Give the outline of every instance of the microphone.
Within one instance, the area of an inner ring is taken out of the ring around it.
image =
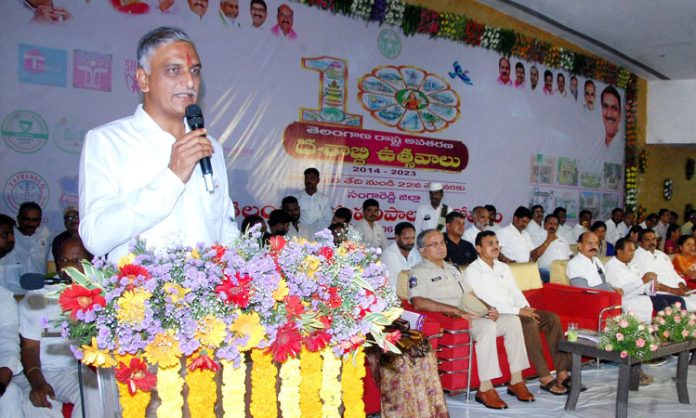
[[[65,279],[58,276],[56,277],[48,277],[43,274],[35,273],[26,273],[21,276],[20,281],[20,285],[22,289],[29,290],[35,290],[42,289],[45,285],[62,284],[70,284],[73,282],[69,279]]]
[[[190,104],[185,111],[185,118],[191,130],[194,130],[204,128],[204,121],[201,108],[196,104]],[[209,193],[214,193],[214,188],[212,176],[213,172],[210,157],[204,157],[199,162],[202,172],[206,188]]]

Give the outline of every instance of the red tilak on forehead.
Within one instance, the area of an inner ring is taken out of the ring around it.
[[[192,63],[192,59],[189,53],[190,52],[186,52],[186,62],[188,67],[191,67]]]

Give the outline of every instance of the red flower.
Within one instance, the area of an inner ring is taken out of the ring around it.
[[[327,306],[332,309],[335,309],[341,306],[342,302],[342,298],[341,297],[338,293],[338,289],[335,287],[330,287],[328,290],[329,294],[329,298],[327,302]]]
[[[226,304],[232,303],[243,309],[249,305],[250,299],[251,288],[250,284],[252,279],[247,275],[241,275],[238,271],[235,276],[237,284],[234,283],[230,278],[226,277],[220,285],[216,286],[215,291]]]
[[[146,280],[151,278],[149,271],[145,267],[137,265],[132,264],[128,264],[121,267],[119,271],[119,278],[127,277],[131,285],[135,280],[139,276]]]
[[[121,361],[115,371],[116,379],[120,382],[127,385],[130,395],[134,395],[138,389],[144,392],[149,392],[156,386],[157,382],[156,376],[147,370],[147,364],[142,360],[136,357],[130,359],[130,367]]]
[[[208,356],[205,354],[201,354],[193,360],[189,366],[187,367],[189,371],[202,370],[210,370],[214,372],[218,371],[220,368],[220,366]]]
[[[212,245],[212,249],[216,252],[214,256],[213,255],[213,260],[217,262],[221,262],[224,255],[225,255],[226,251],[225,247],[222,246],[218,244]]]
[[[318,255],[323,256],[326,260],[327,262],[331,263],[333,260],[333,249],[330,247],[324,246],[319,250]]]
[[[306,337],[304,339],[304,343],[307,348],[310,352],[316,352],[322,350],[326,346],[327,346],[331,339],[331,337],[326,331],[322,330],[318,330],[311,333]]]
[[[305,309],[301,302],[301,298],[297,296],[293,295],[294,296],[286,296],[284,301],[288,318],[296,317],[303,313],[304,313]]]
[[[395,330],[386,334],[385,337],[386,341],[391,342],[389,343],[396,344],[401,339],[402,335],[400,331],[399,330]]]
[[[282,236],[273,236],[269,238],[269,241],[270,249],[272,253],[277,253],[281,251],[283,249],[287,242]]]
[[[77,320],[77,313],[89,311],[93,309],[95,305],[103,306],[107,305],[105,299],[101,294],[102,290],[97,288],[91,290],[79,285],[71,285],[65,289],[59,298],[60,305],[63,311],[71,311],[70,316],[73,320]]]
[[[318,318],[321,323],[323,324],[325,329],[329,329],[331,327],[333,319],[332,316],[322,316]]]
[[[282,363],[286,361],[288,357],[295,357],[301,352],[302,340],[294,322],[290,322],[278,329],[275,339],[265,353],[273,353],[273,362]]]

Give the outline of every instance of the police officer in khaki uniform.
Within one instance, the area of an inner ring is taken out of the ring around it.
[[[475,400],[491,409],[505,409],[507,405],[493,388],[491,380],[501,376],[496,347],[496,336],[504,336],[507,355],[510,366],[511,380],[507,392],[522,401],[531,402],[535,397],[529,392],[522,378],[521,371],[529,367],[521,324],[518,315],[499,315],[495,307],[488,307],[475,297],[471,288],[464,282],[462,274],[457,267],[444,262],[447,252],[443,236],[437,229],[430,229],[418,233],[417,244],[424,261],[413,267],[409,281],[408,298],[415,309],[437,312],[456,317],[464,318],[470,321],[470,332],[476,342],[477,361],[480,384]]]

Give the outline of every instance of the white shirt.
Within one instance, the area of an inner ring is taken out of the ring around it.
[[[651,282],[643,283],[642,276],[636,265],[631,263],[627,264],[622,262],[613,256],[610,261],[605,265],[607,282],[616,288],[620,288],[623,292],[623,297],[628,298],[640,295],[649,295],[650,292]]]
[[[5,367],[9,368],[14,376],[22,370],[20,359],[19,322],[17,305],[12,292],[0,286],[0,305],[2,308],[2,313],[0,316],[0,368]]]
[[[578,278],[586,279],[589,286],[594,287],[601,285],[604,282],[599,272],[601,271],[606,277],[606,273],[600,260],[596,257],[590,259],[580,252],[574,258],[569,261],[566,267],[566,274],[569,279]]]
[[[581,235],[586,232],[589,232],[589,229],[585,228],[582,224],[579,223],[574,226],[572,230],[573,238],[574,242],[577,242],[580,236]]]
[[[317,191],[311,196],[303,189],[297,192],[295,196],[298,200],[301,212],[300,222],[304,224],[312,234],[329,227],[333,216],[332,206],[327,195]]]
[[[680,283],[686,283],[674,269],[673,265],[669,257],[663,251],[656,250],[652,253],[638,246],[631,264],[635,266],[641,275],[641,276],[648,272],[656,273],[658,282],[673,288],[678,288]]]
[[[288,239],[291,239],[295,237],[302,238],[309,240],[313,239],[313,234],[303,223],[298,223],[299,228],[295,228],[295,227],[291,222],[289,226],[288,233],[284,236]]]
[[[529,235],[535,248],[542,244],[546,240],[547,236],[547,231],[543,227],[539,225],[534,221],[532,219],[525,230]]]
[[[466,229],[462,237],[462,238],[470,243],[475,246],[475,240],[478,233],[483,232],[474,225],[471,225],[470,227]]]
[[[214,193],[207,193],[200,167],[195,167],[189,181],[184,184],[168,167],[174,137],[162,130],[139,104],[134,115],[96,128],[87,133],[81,155],[79,180],[81,221],[79,231],[86,248],[92,253],[99,256],[108,253],[110,260],[116,260],[129,252],[128,243],[138,236],[147,242],[148,247],[165,248],[177,245],[193,246],[199,243],[211,244],[216,243],[229,244],[239,233],[235,220],[234,206],[229,196],[228,182],[223,150],[216,140],[209,136],[214,149],[212,158]]]
[[[398,274],[402,271],[409,270],[414,266],[422,261],[422,259],[418,251],[414,248],[409,253],[407,258],[402,255],[396,242],[395,241],[382,252],[380,259],[387,271],[390,284],[395,288],[397,284]]]
[[[477,297],[481,299],[489,305],[496,308],[502,314],[513,314],[518,315],[521,308],[528,307],[529,304],[517,285],[515,281],[509,266],[497,260],[493,260],[493,268],[479,257],[467,267],[464,273],[464,281],[470,285]]]
[[[573,229],[573,228],[566,224],[562,224],[564,225],[559,225],[557,232],[557,235],[562,238],[568,243],[575,243],[576,239],[574,238]]]
[[[13,250],[0,259],[0,286],[12,292],[17,295],[21,295],[27,292],[20,287],[20,278],[23,273],[23,266],[15,257],[16,250]]]
[[[436,229],[439,221],[444,203],[441,203],[437,208],[433,208],[429,202],[425,204],[421,205],[417,208],[415,224],[416,234],[428,229]],[[446,215],[452,212],[452,208],[447,205]],[[441,231],[444,230],[445,221],[443,219]]]
[[[628,233],[628,229],[625,223],[621,222],[617,225],[610,219],[605,221],[606,226],[607,226],[605,238],[606,242],[615,245],[616,241],[621,238],[625,237]]]
[[[563,238],[557,235],[557,239],[556,239],[550,243],[544,252],[537,261],[540,268],[550,269],[551,263],[555,260],[568,260],[572,254],[573,254],[567,241]]]
[[[656,235],[662,239],[662,247],[664,244],[664,242],[667,238],[667,230],[669,225],[664,223],[661,222],[663,221],[658,221],[654,228],[653,229]]]
[[[24,298],[19,303],[19,332],[24,338],[40,342],[40,355],[41,367],[49,369],[69,367],[76,364],[76,359],[69,348],[70,342],[60,337],[60,325],[54,325],[52,321],[59,319],[61,311],[58,298],[48,298],[44,296],[48,293],[58,289],[58,286],[51,285],[39,290],[28,291]],[[58,336],[41,336],[45,329],[52,334],[57,332]]]
[[[33,235],[29,236],[24,235],[15,227],[15,247],[13,251],[15,259],[22,265],[22,274],[27,273],[38,273],[45,274],[47,271],[47,259],[49,250],[51,243],[50,236],[50,232],[46,226],[42,225],[38,227]]]
[[[535,248],[529,234],[524,230],[520,232],[513,224],[509,224],[509,225],[501,229],[496,233],[500,244],[500,249],[504,256],[517,262],[530,262],[530,252]]]
[[[490,230],[491,231],[496,232],[501,229],[500,225],[495,223],[492,225],[488,225],[486,228],[486,230]]]
[[[361,234],[364,243],[366,247],[379,248],[383,250],[387,248],[389,244],[383,226],[376,221],[375,221],[371,227],[368,222],[364,218],[353,224],[354,229]]]

